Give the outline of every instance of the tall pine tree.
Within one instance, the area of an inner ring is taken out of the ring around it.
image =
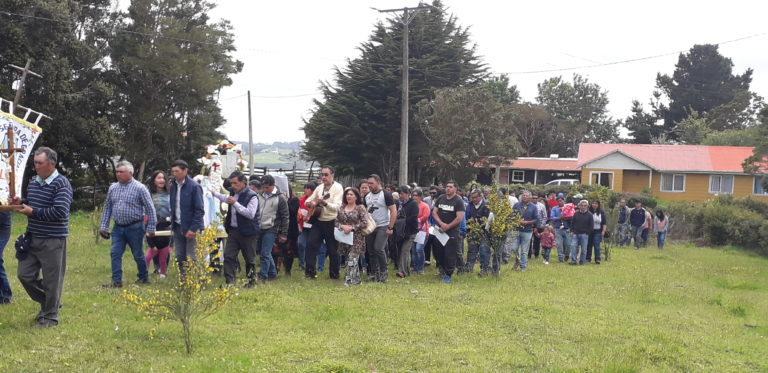
[[[361,57],[349,61],[346,67],[335,69],[335,84],[321,83],[323,98],[315,102],[316,107],[304,127],[307,140],[303,150],[310,158],[338,167],[342,172],[361,175],[376,171],[390,181],[397,175],[399,157],[402,49],[403,28],[398,20],[392,19],[377,25],[368,40],[359,46]],[[470,85],[480,82],[486,75],[484,65],[475,54],[475,47],[470,41],[468,29],[460,26],[455,16],[446,14],[441,1],[435,1],[431,9],[419,12],[410,24],[409,43],[411,123],[410,129],[409,160],[411,179],[419,177],[415,172],[430,162],[426,140],[413,120],[416,102],[433,97],[435,89]]]

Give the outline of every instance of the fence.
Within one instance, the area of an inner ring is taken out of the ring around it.
[[[253,175],[262,176],[272,173],[281,173],[285,174],[290,182],[303,182],[314,181],[321,171],[320,167],[304,169],[290,169],[286,170],[281,168],[276,169],[272,169],[265,167],[254,167]],[[250,176],[250,169],[242,171],[248,176]]]

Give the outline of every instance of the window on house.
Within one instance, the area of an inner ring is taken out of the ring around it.
[[[522,183],[525,181],[524,178],[525,174],[523,170],[510,170],[509,179],[509,183]]]
[[[661,192],[685,192],[685,174],[662,174],[661,185]]]
[[[613,176],[614,176],[613,172],[590,172],[590,184],[595,185],[601,185],[613,190]]]
[[[709,193],[718,194],[732,194],[733,192],[734,179],[733,175],[711,175],[709,182]]]
[[[768,195],[768,177],[764,176],[755,176],[753,179],[753,194],[760,195]]]

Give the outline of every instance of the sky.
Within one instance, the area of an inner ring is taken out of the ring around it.
[[[680,52],[689,50],[694,44],[720,43],[720,53],[734,61],[734,73],[741,74],[748,68],[754,69],[752,91],[768,97],[768,26],[763,19],[768,10],[768,2],[758,1],[529,1],[443,0],[448,11],[457,17],[459,24],[470,29],[471,40],[476,44],[476,52],[493,73],[507,73],[526,101],[533,101],[537,93],[537,84],[551,77],[560,76],[570,80],[573,73],[579,73],[608,91],[610,115],[620,120],[629,115],[633,98],[648,104],[654,88],[657,73],[672,74]],[[358,57],[357,47],[367,40],[375,24],[387,17],[370,8],[386,9],[418,6],[418,0],[311,0],[277,1],[218,0],[210,16],[215,19],[227,19],[232,23],[237,51],[233,56],[244,63],[244,71],[233,76],[233,84],[221,91],[220,102],[227,124],[221,129],[230,140],[248,141],[248,114],[246,92],[251,91],[254,142],[295,141],[304,140],[303,118],[308,118],[313,107],[313,99],[321,98],[318,89],[320,81],[333,81],[333,66],[344,67],[346,59]],[[660,55],[637,62],[614,64],[609,63]],[[533,72],[581,67],[568,71]],[[606,66],[583,68],[595,64],[611,64]]]

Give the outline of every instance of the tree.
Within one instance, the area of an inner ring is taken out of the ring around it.
[[[701,143],[702,145],[723,146],[740,146],[753,147],[758,145],[760,138],[759,126],[742,129],[738,129],[710,132]]]
[[[676,130],[678,140],[685,144],[696,145],[701,144],[708,135],[713,132],[710,128],[708,121],[704,118],[700,117],[699,112],[693,111],[690,115],[679,123],[678,124]]]
[[[141,179],[147,168],[166,169],[175,158],[196,159],[201,148],[224,137],[217,129],[224,123],[216,98],[220,89],[231,84],[231,75],[241,71],[242,63],[233,59],[231,53],[235,50],[230,25],[227,21],[211,23],[208,13],[215,6],[206,0],[134,0],[126,13],[118,14],[119,26],[130,33],[118,33],[111,42],[112,80],[121,92],[115,104],[116,108],[113,118],[122,142],[122,155],[137,165],[137,178]],[[136,34],[161,34],[165,37],[143,37]]]
[[[590,82],[579,74],[574,74],[572,82],[568,82],[559,77],[548,79],[538,85],[538,95],[535,100],[547,109],[553,117],[559,130],[550,135],[555,137],[558,153],[562,155],[575,156],[578,151],[578,145],[582,142],[612,142],[618,138],[618,122],[608,116],[607,111],[608,98],[607,92],[601,89],[599,85]]]
[[[749,93],[749,88],[752,78],[752,69],[747,69],[742,75],[734,75],[732,70],[733,66],[731,59],[721,55],[718,50],[718,45],[695,45],[686,53],[681,53],[672,76],[657,74],[656,87],[669,101],[668,105],[658,102],[654,109],[663,120],[665,132],[673,140],[678,140],[680,133],[675,131],[676,126],[691,113],[695,111],[706,117],[715,109],[719,108],[715,119],[709,120],[713,130],[742,128],[746,125],[738,118],[749,108],[752,97]]]
[[[652,139],[658,137],[663,131],[663,127],[658,125],[659,119],[656,115],[645,112],[642,104],[638,100],[633,100],[631,109],[632,113],[624,122],[625,126],[628,130],[633,143],[640,144],[652,144]]]
[[[59,170],[75,181],[87,176],[94,178],[97,183],[107,183],[114,178],[108,171],[112,157],[116,152],[115,130],[106,119],[111,110],[110,100],[115,96],[115,89],[106,79],[107,24],[110,0],[87,0],[76,2],[62,2],[35,0],[22,2],[7,0],[0,0],[0,8],[9,12],[37,17],[4,16],[0,26],[0,82],[0,96],[11,99],[15,93],[10,90],[12,81],[18,78],[17,72],[8,68],[8,64],[24,65],[26,59],[32,58],[32,69],[41,74],[44,78],[29,77],[26,82],[25,94],[21,104],[53,117],[52,121],[45,120],[41,121],[43,132],[37,144],[51,147],[59,153]],[[27,173],[33,170],[30,157]]]
[[[504,74],[501,74],[497,76],[492,76],[480,83],[480,87],[488,91],[500,102],[506,104],[520,103],[521,97],[516,85],[510,85],[510,81],[508,75]]]
[[[552,117],[544,106],[525,102],[525,103],[511,105],[512,121],[518,142],[521,148],[520,155],[528,157],[541,156],[548,156],[554,152],[556,153],[560,147],[555,143],[557,137],[550,135],[557,132],[557,126]]]
[[[483,87],[461,87],[437,89],[434,100],[424,100],[418,105],[417,118],[423,132],[430,145],[430,157],[433,161],[432,167],[437,170],[437,175],[444,180],[453,179],[461,183],[469,182],[480,165],[500,164],[502,160],[517,156],[515,128],[512,124],[510,105],[502,103],[492,92]]]
[[[755,128],[757,136],[755,137],[756,141],[753,155],[747,158],[743,163],[744,172],[755,173],[762,173],[764,182],[768,180],[768,107],[761,110],[759,117],[760,119],[760,124]],[[763,186],[768,188],[768,185]]]
[[[315,107],[303,127],[307,140],[303,149],[311,158],[337,167],[341,172],[361,175],[378,171],[385,179],[392,180],[397,173],[399,155],[402,46],[402,27],[399,21],[391,19],[384,23],[377,24],[368,40],[360,45],[360,57],[349,61],[346,66],[335,70],[335,85],[325,81],[320,86],[323,98],[315,101]],[[477,58],[467,28],[460,27],[455,16],[445,14],[441,1],[435,1],[429,10],[417,12],[409,27],[410,100],[412,120],[418,102],[434,97],[434,91],[439,88],[465,86],[479,83],[485,76],[485,67]],[[432,163],[428,155],[429,147],[417,125],[410,125],[409,162],[411,167],[409,179],[419,180],[421,172]]]

